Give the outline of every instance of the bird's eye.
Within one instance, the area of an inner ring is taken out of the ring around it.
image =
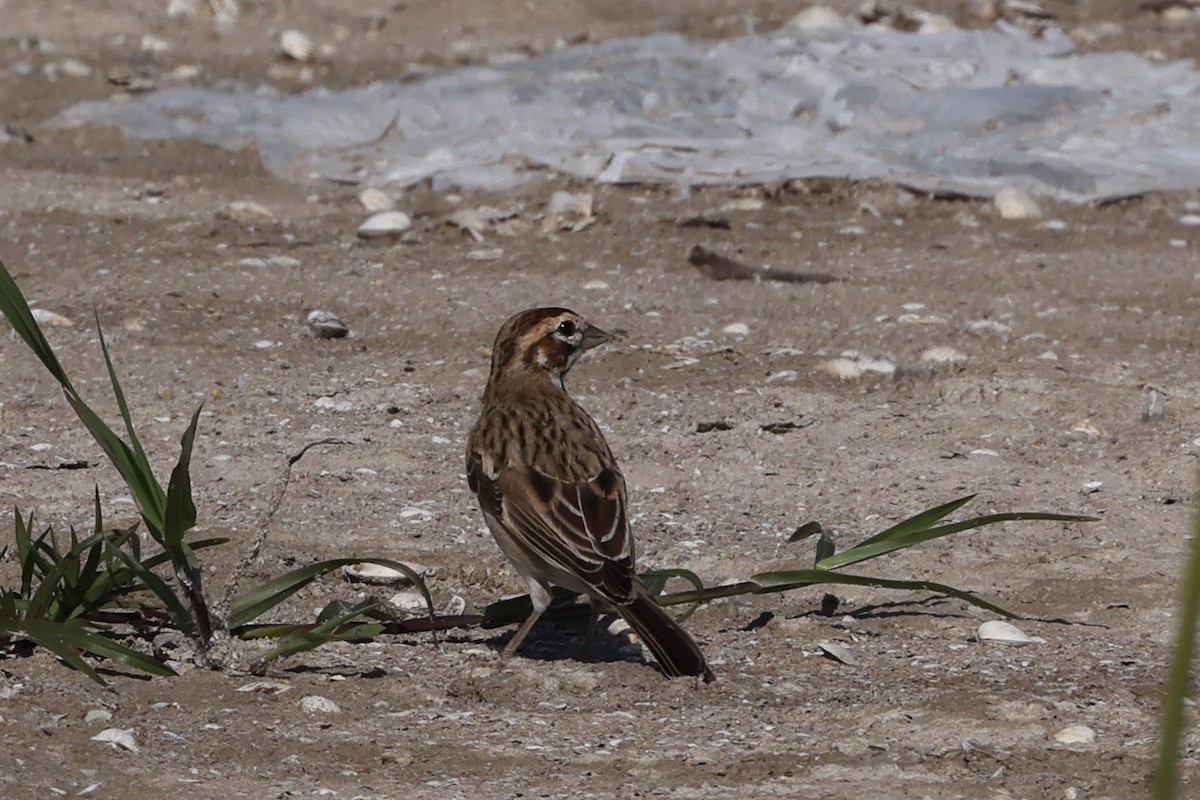
[[[563,320],[557,327],[556,332],[563,336],[568,337],[572,336],[576,331],[576,324],[570,320]]]

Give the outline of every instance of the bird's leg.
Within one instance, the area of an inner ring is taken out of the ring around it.
[[[505,659],[510,658],[515,654],[533,625],[541,615],[543,610],[535,609],[520,626],[514,636],[505,647],[501,654],[501,658]]]
[[[590,598],[590,612],[589,619],[586,630],[585,639],[581,651],[581,656],[586,657],[589,653],[590,647],[600,615],[606,605],[604,601],[594,598]]]

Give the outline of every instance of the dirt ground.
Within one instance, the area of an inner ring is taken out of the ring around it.
[[[121,91],[109,79],[205,85],[345,86],[574,41],[673,29],[711,38],[776,27],[807,4],[782,0],[540,3],[514,1],[242,3],[238,24],[220,32],[205,13],[168,19],[165,0],[64,3],[0,0],[0,199],[0,256],[35,305],[75,323],[46,330],[86,397],[106,396],[92,309],[103,324],[152,459],[166,475],[191,412],[204,401],[194,468],[202,535],[229,535],[235,541],[207,559],[210,591],[218,599],[263,521],[288,456],[313,439],[343,439],[305,455],[241,590],[310,560],[352,554],[425,563],[439,605],[461,596],[470,610],[519,590],[464,484],[462,449],[479,402],[492,335],[507,315],[534,305],[567,305],[628,338],[587,356],[570,376],[573,392],[602,423],[625,470],[643,566],[686,566],[713,584],[812,562],[812,545],[785,542],[799,523],[822,520],[845,547],[913,512],[976,491],[971,511],[1040,510],[1099,515],[1096,524],[1014,523],[943,540],[859,568],[860,573],[934,579],[971,589],[1028,617],[1019,627],[1044,641],[1017,648],[979,643],[976,628],[993,615],[958,602],[882,590],[837,587],[838,610],[821,615],[822,589],[709,603],[687,621],[719,674],[712,686],[667,679],[611,636],[589,662],[578,658],[582,625],[538,625],[520,658],[498,661],[508,630],[413,636],[325,648],[278,663],[268,676],[289,688],[274,695],[242,690],[256,646],[240,645],[223,671],[180,664],[180,678],[151,680],[112,670],[105,690],[41,652],[0,660],[0,794],[7,798],[476,797],[1134,798],[1147,795],[1159,702],[1200,450],[1200,234],[1179,220],[1200,210],[1200,193],[1157,195],[1096,207],[1044,206],[1045,220],[1001,221],[986,201],[931,200],[888,186],[812,181],[784,187],[699,190],[681,201],[670,188],[584,186],[548,173],[502,196],[397,193],[416,226],[402,243],[366,244],[353,233],[366,216],[353,186],[288,184],[263,172],[253,152],[228,153],[193,144],[128,141],[104,129],[55,130],[42,124],[75,101]],[[98,484],[113,521],[135,516],[125,490],[20,340],[0,334],[0,531],[10,531],[14,505],[57,527],[89,526],[92,485]],[[1085,46],[1195,54],[1200,20],[1124,2],[1043,2],[1066,31],[1108,30]],[[686,263],[696,243],[755,265],[832,272],[846,280],[826,286],[712,281]],[[597,220],[579,232],[542,229],[543,204],[556,189],[593,193]],[[453,211],[485,204],[516,210],[515,230],[477,242],[446,221]],[[903,374],[840,380],[820,366],[847,350],[892,356]],[[277,54],[278,33],[291,27],[333,46],[306,73]],[[363,588],[331,578],[309,588],[278,617],[304,620],[332,597],[358,597]],[[322,342],[303,335],[310,310],[331,310],[351,326],[351,338]],[[1189,736],[1184,796],[1200,797],[1200,736]],[[264,205],[272,219],[230,220],[220,213],[236,200]],[[975,4],[939,0],[922,6],[970,25]],[[90,740],[106,727],[131,730],[137,753]],[[925,351],[954,347],[966,360],[920,368]],[[1092,729],[1095,741],[1064,745],[1055,735],[1072,724]],[[689,216],[724,217],[728,229],[676,226]],[[822,640],[848,647],[853,665],[822,656]],[[1142,419],[1153,390],[1166,400],[1161,418]]]

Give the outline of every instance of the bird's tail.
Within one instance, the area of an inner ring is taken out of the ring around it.
[[[671,615],[642,587],[638,587],[632,602],[615,605],[616,609],[653,653],[663,672],[669,677],[692,676],[702,676],[706,683],[713,681],[714,677],[699,646]]]

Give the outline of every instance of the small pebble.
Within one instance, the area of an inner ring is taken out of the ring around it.
[[[301,709],[307,713],[333,714],[340,713],[341,709],[336,703],[322,696],[316,695],[311,695],[303,698],[300,702]]]
[[[105,709],[93,709],[86,712],[84,719],[85,723],[103,723],[111,721],[112,717],[112,713]]]
[[[31,314],[35,322],[41,325],[46,325],[54,327],[73,327],[74,323],[69,319],[54,312],[42,309],[31,309]]]
[[[412,613],[427,614],[429,610],[424,596],[418,591],[406,591],[396,593],[389,598],[388,602],[401,611],[408,613]]]
[[[279,46],[284,55],[297,62],[308,62],[313,58],[314,46],[312,40],[303,32],[293,29],[287,29],[280,34]]]
[[[348,400],[337,400],[332,397],[321,397],[314,401],[314,406],[319,409],[324,410],[329,410],[340,413],[352,411],[356,409],[355,404]]]
[[[806,9],[793,16],[783,27],[788,32],[806,32],[820,30],[851,30],[862,26],[854,16],[844,16],[832,9],[822,6],[814,6]]]
[[[1081,494],[1088,495],[1098,493],[1101,489],[1103,484],[1102,481],[1094,480],[1085,482],[1080,489]]]
[[[795,381],[798,376],[796,371],[790,370],[783,370],[772,373],[766,377],[766,383],[783,382],[788,382]]]
[[[274,213],[264,206],[254,201],[234,201],[216,212],[217,218],[243,224],[259,224],[277,221]]]
[[[593,280],[584,283],[581,287],[585,290],[593,291],[600,290],[598,291],[606,290],[610,287],[607,282],[600,280]]]
[[[75,78],[85,78],[91,75],[92,71],[91,67],[78,59],[68,58],[59,63],[59,71],[64,75]]]
[[[170,43],[164,38],[151,34],[146,34],[141,38],[140,47],[143,52],[155,55],[160,55],[169,51],[171,47]]]
[[[749,334],[749,325],[739,322],[727,325],[722,329],[723,333],[736,336],[745,336]]]
[[[1096,738],[1096,734],[1095,730],[1086,725],[1078,724],[1074,724],[1064,728],[1056,733],[1054,737],[1057,742],[1065,744],[1091,744],[1095,742]]]
[[[1042,215],[1042,210],[1032,195],[1025,191],[1014,187],[1005,187],[997,191],[994,200],[995,205],[1002,219],[1014,220],[1039,219]]]
[[[825,641],[821,641],[816,644],[825,654],[842,663],[848,665],[853,665],[857,663],[856,657],[844,646],[835,642]]]
[[[372,187],[362,190],[358,196],[359,201],[366,210],[373,213],[392,210],[394,207],[394,203],[387,193],[377,188]]]
[[[1007,336],[1011,331],[1011,326],[992,320],[977,320],[968,322],[967,327],[968,332],[978,335],[993,334],[1001,336]]]
[[[847,380],[861,377],[863,370],[858,361],[847,358],[836,358],[822,363],[817,366],[817,371],[827,374],[842,380]]]
[[[332,339],[343,338],[349,334],[349,328],[342,320],[330,312],[322,310],[314,310],[307,315],[306,322],[306,333],[311,337],[321,339]]]
[[[250,692],[268,695],[275,695],[290,690],[291,685],[285,682],[269,679],[257,680],[241,686],[236,689],[237,692]]]
[[[1143,421],[1150,421],[1164,417],[1165,410],[1163,396],[1159,391],[1151,388],[1147,400],[1147,405],[1143,413]]]
[[[399,211],[386,211],[375,214],[362,223],[357,230],[358,237],[364,239],[371,239],[396,237],[412,228],[413,224],[409,215]]]
[[[1061,231],[1067,229],[1067,224],[1064,220],[1056,219],[1050,219],[1041,224],[1039,227],[1043,229],[1054,231]]]
[[[1179,224],[1186,226],[1200,226],[1200,215],[1194,214],[1186,214],[1179,217],[1178,220]]]
[[[948,321],[943,317],[931,314],[905,313],[897,317],[896,323],[907,324],[933,325],[938,324],[947,324]]]
[[[490,248],[488,249],[479,249],[470,251],[467,255],[468,260],[483,261],[493,261],[502,258],[505,251],[501,248]]]

